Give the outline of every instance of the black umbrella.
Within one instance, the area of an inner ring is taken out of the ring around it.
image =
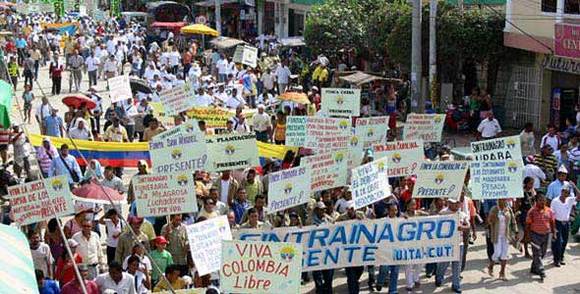
[[[146,94],[150,94],[153,93],[152,89],[149,87],[146,81],[139,79],[130,78],[130,86],[133,93],[137,92],[141,92]]]

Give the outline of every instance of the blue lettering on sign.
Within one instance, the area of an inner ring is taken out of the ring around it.
[[[417,226],[418,225],[414,222],[407,222],[409,223],[404,223],[399,226],[398,235],[399,242],[400,241],[407,241],[411,240],[415,238],[415,230],[414,230]],[[405,231],[405,226],[409,226],[412,228],[408,231]]]
[[[303,260],[306,260],[306,266],[318,266],[320,263],[319,258],[317,255],[317,254],[322,252],[322,250],[318,249],[314,249],[307,251],[307,257]]]
[[[375,250],[379,249],[378,248],[377,246],[365,246],[363,250],[363,254],[362,258],[363,262],[371,262],[376,260],[375,254]]]
[[[334,250],[334,255],[332,254],[333,252],[328,249],[325,250],[326,253],[324,257],[324,264],[331,264],[329,263],[337,264],[339,259],[340,251],[339,247]],[[329,259],[331,259],[331,262],[329,262]]]
[[[330,246],[336,243],[343,244],[347,244],[347,241],[345,229],[344,227],[338,227],[332,234],[328,245]]]
[[[326,240],[325,240],[329,235],[329,229],[328,229],[324,228],[326,229],[314,230],[312,233],[309,240],[309,244],[308,247],[311,248],[313,247],[316,240],[318,239],[320,242],[320,246],[326,246]]]
[[[433,231],[434,231],[436,227],[436,223],[433,221],[426,221],[420,223],[417,231],[418,239],[422,239],[423,232],[427,237],[429,239],[433,239]]]

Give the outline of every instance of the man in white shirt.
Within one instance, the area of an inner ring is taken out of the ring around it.
[[[213,104],[214,103],[213,99],[210,95],[206,94],[203,88],[200,88],[199,91],[199,95],[197,95],[195,101],[194,100],[194,105],[200,107],[207,107]]]
[[[546,145],[547,145],[551,146],[554,151],[561,149],[559,148],[561,143],[561,141],[560,136],[556,133],[556,129],[553,125],[549,125],[551,126],[548,126],[548,133],[542,137],[540,147],[541,148]]]
[[[115,56],[114,54],[110,54],[108,59],[107,60],[104,65],[104,71],[106,79],[108,79],[116,76],[117,74],[117,61],[115,60]]]
[[[493,113],[489,112],[488,116],[486,119],[482,120],[477,129],[480,134],[481,138],[486,139],[491,139],[497,137],[502,131],[501,127],[498,121],[494,117]]]
[[[226,81],[227,77],[228,69],[228,61],[223,54],[222,54],[216,64],[217,69],[218,73],[218,82],[222,83]]]
[[[170,52],[169,57],[169,65],[172,73],[175,74],[177,73],[178,68],[181,61],[181,56],[177,50],[177,49],[178,48],[174,47],[172,52]]]
[[[252,119],[253,123],[254,130],[256,134],[256,138],[258,141],[267,142],[269,141],[270,134],[272,130],[272,125],[270,116],[264,112],[265,108],[264,104],[259,104],[257,110],[258,108],[258,113],[255,113]]]
[[[568,241],[570,230],[570,215],[572,210],[580,199],[580,192],[573,182],[570,182],[562,186],[560,195],[558,198],[551,200],[551,208],[554,214],[556,229],[556,234],[552,243],[552,249],[554,260],[554,266],[559,267],[565,264],[564,259],[564,255]],[[572,187],[575,191],[576,196],[570,197],[570,190]]]
[[[287,87],[289,83],[291,73],[290,69],[289,69],[286,61],[283,61],[281,65],[279,65],[276,71],[276,76],[278,84],[278,88],[279,94],[286,92]]]
[[[99,275],[95,280],[101,293],[104,293],[108,290],[113,293],[136,294],[135,284],[135,280],[133,276],[129,273],[123,272],[121,264],[115,261],[114,261],[109,264],[109,272]]]
[[[86,126],[86,122],[83,118],[78,118],[76,121],[76,126],[72,128],[68,131],[70,139],[74,139],[87,140],[92,141],[93,137],[91,132]]]
[[[99,267],[104,264],[103,251],[100,244],[100,238],[98,234],[92,231],[93,228],[92,221],[88,220],[83,220],[81,231],[76,233],[72,237],[78,244],[76,251],[82,258],[83,263],[87,264],[89,268],[88,279],[94,279],[97,275],[99,271]]]
[[[248,125],[244,114],[243,113],[239,115],[238,119],[234,124],[234,129],[236,132],[237,133],[241,134],[248,133],[250,132],[250,128]]]
[[[85,64],[87,69],[89,80],[89,88],[92,86],[96,86],[97,84],[97,77],[98,67],[100,63],[100,62],[99,58],[95,56],[95,52],[93,51],[89,57],[85,60]]]
[[[46,132],[45,128],[43,128],[43,124],[46,118],[50,116],[51,116],[52,110],[53,109],[51,105],[50,105],[47,97],[42,97],[42,103],[38,106],[36,110],[35,117],[40,127],[41,133],[43,136]]]
[[[225,102],[225,106],[228,108],[236,109],[237,107],[241,105],[243,106],[243,101],[240,100],[237,96],[237,89],[233,88],[231,94]]]
[[[264,93],[265,92],[272,93],[274,86],[275,78],[273,74],[272,76],[271,70],[269,67],[263,75],[262,73],[261,80],[263,84],[263,88],[264,88],[262,92]]]
[[[534,156],[528,156],[526,159],[527,163],[524,167],[523,174],[524,172],[524,178],[529,177],[533,178],[534,180],[534,187],[535,189],[539,189],[541,185],[542,184],[540,183],[546,179],[546,175],[545,174],[540,167],[537,166],[534,162]]]

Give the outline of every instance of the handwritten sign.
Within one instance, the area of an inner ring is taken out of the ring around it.
[[[142,217],[171,215],[172,214],[190,213],[198,211],[195,193],[195,184],[192,172],[180,172],[182,173],[137,175],[132,182],[134,187],[137,207],[137,214]]]
[[[335,88],[321,88],[321,101],[322,99],[321,111],[330,116],[356,117],[360,116],[361,89]]]
[[[374,161],[358,167],[352,170],[352,177],[351,181],[352,197],[355,204],[355,209],[358,209],[374,203],[387,197],[390,195],[390,185],[388,184],[387,169],[387,159],[380,159],[375,161]]]
[[[149,143],[151,160],[153,165],[154,173],[159,174],[182,172],[187,171],[192,172],[196,170],[204,170],[208,161],[207,147],[205,141],[205,136],[199,129],[196,120],[189,120],[181,125],[166,131],[154,137]]]
[[[463,161],[451,161],[447,162],[422,162],[419,166],[417,173],[417,181],[413,190],[413,198],[440,198],[442,197],[458,199],[460,196],[463,187],[465,176],[467,172],[468,163]]]
[[[306,203],[310,200],[311,170],[307,167],[302,166],[284,170],[270,174],[269,178],[268,193],[268,209],[269,213],[273,213],[287,209],[301,204]]]
[[[161,102],[164,107],[166,115],[176,115],[182,112],[186,111],[194,106],[193,103],[195,95],[194,92],[189,84],[185,84],[165,90],[159,93]]]
[[[339,150],[335,152],[327,152],[302,158],[300,166],[307,167],[311,170],[311,186],[310,188],[311,192],[321,191],[337,187],[346,186],[347,184],[347,176],[348,160],[350,155],[348,151]]]
[[[304,146],[306,140],[307,134],[307,127],[308,117],[304,116],[288,116],[286,122],[286,145],[291,146]]]
[[[403,140],[422,140],[425,142],[440,142],[442,138],[442,133],[444,125],[445,119],[445,114],[418,114],[412,113],[407,116],[406,123],[403,130]]]
[[[302,247],[297,244],[291,243],[283,243],[244,241],[224,241],[222,247],[222,264],[220,272],[220,286],[222,291],[234,293],[300,293],[302,256]]]
[[[7,197],[10,203],[12,213],[14,217],[14,221],[21,226],[32,224],[58,217],[62,217],[74,214],[74,206],[66,175],[59,176],[31,182],[16,186],[8,187],[8,193]]]
[[[117,102],[122,101],[133,98],[132,92],[130,86],[129,77],[126,75],[123,75],[107,79],[108,84],[109,94],[111,102]]]
[[[198,120],[203,120],[208,128],[226,128],[226,122],[231,118],[235,116],[235,111],[224,108],[214,107],[195,107],[187,111],[187,116],[194,119]],[[254,109],[245,109],[241,112],[246,116],[246,121],[251,124],[253,115],[258,111]]]
[[[312,149],[331,150],[344,149],[348,148],[350,140],[352,136],[351,125],[351,121],[348,119],[313,117],[303,117],[297,118],[290,116],[287,120],[286,145],[290,146],[311,148]]]
[[[358,266],[382,264],[397,265],[433,263],[447,261],[458,261],[460,257],[460,243],[461,235],[457,228],[458,220],[456,215],[440,215],[442,216],[419,217],[407,219],[401,218],[385,218],[369,220],[357,220],[314,226],[283,228],[276,228],[269,231],[255,230],[238,230],[235,234],[235,239],[276,242],[289,242],[301,244],[304,252],[303,257],[302,270],[306,271],[330,269]]]
[[[254,133],[247,134],[228,134],[209,137],[206,139],[210,163],[208,166],[208,170],[217,172],[227,170],[241,169],[250,167],[259,166],[258,150],[257,148],[256,137]]]
[[[376,158],[388,158],[388,164],[387,173],[388,177],[395,177],[408,176],[416,174],[417,168],[420,162],[422,162],[424,157],[423,146],[423,142],[419,140],[420,141],[402,141],[388,142],[383,145],[374,145],[373,150]]]
[[[232,235],[227,218],[227,216],[218,216],[220,217],[213,218],[190,225],[186,225],[186,230],[192,258],[199,275],[202,276],[219,270],[221,263],[222,241],[225,240],[232,240]]]
[[[520,160],[503,160],[499,161],[480,161],[470,162],[470,172],[471,178],[470,185],[473,199],[489,199],[518,198],[523,197],[523,167]]]
[[[235,63],[239,63],[255,68],[257,65],[258,50],[257,48],[245,45],[238,45],[234,53],[233,60]]]
[[[483,161],[508,160],[519,161],[523,167],[520,137],[518,136],[511,136],[475,142],[471,142],[471,152],[475,157],[475,161]]]
[[[362,144],[364,149],[370,148],[374,145],[384,145],[387,141],[387,131],[389,130],[388,123],[389,117],[385,116],[380,117],[360,118],[356,119],[355,135]]]

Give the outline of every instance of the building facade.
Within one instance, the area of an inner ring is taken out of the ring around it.
[[[570,119],[572,123],[576,124],[576,113],[575,108],[580,99],[580,0],[508,0],[506,4],[506,20],[504,32],[504,45],[510,47],[528,51],[523,60],[511,66],[510,74],[506,76],[509,90],[504,101],[506,112],[510,114],[506,119],[507,125],[519,127],[526,122],[531,122],[541,129],[551,122],[561,128],[565,127],[566,119]]]

